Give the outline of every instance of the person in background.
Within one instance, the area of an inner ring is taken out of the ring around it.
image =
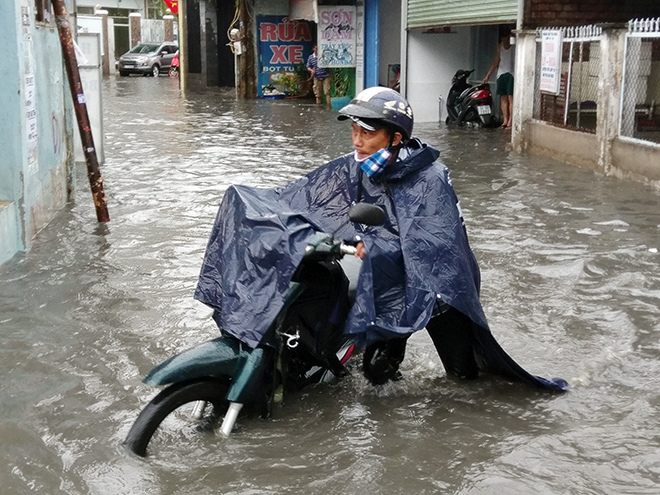
[[[483,81],[485,85],[494,71],[497,70],[496,90],[496,94],[500,96],[500,103],[503,119],[502,128],[510,129],[512,125],[513,97],[514,82],[515,50],[515,46],[511,44],[511,39],[512,33],[510,29],[500,31],[499,41],[497,45],[495,58],[488,71]]]
[[[330,71],[326,68],[318,67],[317,51],[317,47],[316,43],[313,47],[313,51],[308,58],[307,63],[307,68],[310,73],[309,80],[313,80],[313,90],[316,100],[316,104],[321,104],[321,95],[325,93],[327,109],[331,109],[331,105],[330,86],[331,88]]]

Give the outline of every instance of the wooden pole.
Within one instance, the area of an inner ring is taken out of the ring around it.
[[[252,27],[251,18],[248,11],[249,0],[238,0],[240,37],[243,47],[242,54],[238,56],[238,81],[237,94],[238,98],[245,99],[254,98],[256,95],[256,83],[254,71],[253,44]]]
[[[86,103],[76,59],[70,25],[64,0],[51,0],[61,42],[65,64],[79,129],[87,166],[88,177],[96,210],[97,219],[100,223],[110,221],[103,185],[103,178],[100,171],[92,134]]]
[[[179,84],[181,92],[185,93],[187,89],[188,59],[187,26],[187,0],[180,0],[178,3],[178,34],[179,56]]]

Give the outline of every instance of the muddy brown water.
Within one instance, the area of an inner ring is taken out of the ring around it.
[[[111,223],[97,225],[83,166],[79,168],[76,200],[39,233],[32,250],[0,266],[0,492],[7,494],[264,494],[279,493],[360,494],[656,494],[660,489],[660,253],[660,194],[642,185],[603,177],[546,159],[511,155],[505,132],[447,128],[437,124],[418,124],[416,134],[441,150],[459,195],[472,245],[482,269],[482,300],[495,336],[516,360],[535,374],[564,377],[573,385],[569,394],[549,395],[488,376],[469,383],[448,379],[425,332],[414,335],[402,368],[404,380],[381,388],[371,388],[357,370],[337,385],[307,389],[278,408],[272,421],[241,420],[231,438],[195,434],[186,426],[156,442],[157,450],[145,460],[126,454],[121,444],[134,418],[156,391],[140,382],[151,367],[178,351],[218,335],[208,309],[191,298],[207,240],[223,191],[233,182],[267,187],[282,184],[350,149],[349,125],[335,121],[335,115],[306,101],[236,101],[231,91],[179,97],[175,80],[164,78],[112,78],[104,84],[106,162],[103,166]]]

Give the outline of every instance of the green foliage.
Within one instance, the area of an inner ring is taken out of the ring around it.
[[[279,90],[292,96],[297,95],[299,91],[299,87],[298,78],[295,73],[280,73],[277,79],[277,86]]]
[[[340,69],[334,69],[332,73],[332,77],[334,93],[333,96],[340,97],[348,96],[350,94],[354,94],[355,88],[354,90],[355,69],[349,68],[344,68]]]
[[[305,81],[305,80],[309,79],[310,73],[305,64],[298,64],[294,66],[294,73],[301,82]]]

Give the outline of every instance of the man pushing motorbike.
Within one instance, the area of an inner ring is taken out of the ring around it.
[[[252,347],[256,347],[285,303],[287,288],[308,244],[317,232],[334,232],[335,236],[355,242],[362,263],[356,296],[345,323],[343,332],[364,348],[363,373],[373,385],[400,379],[399,366],[405,354],[406,339],[414,332],[427,328],[447,373],[463,378],[476,378],[481,370],[555,391],[567,390],[568,384],[561,378],[546,379],[526,372],[499,346],[490,331],[479,300],[480,272],[471,248],[447,167],[438,160],[439,152],[413,136],[413,112],[405,98],[391,88],[375,87],[364,90],[339,112],[339,119],[351,121],[354,152],[334,160],[294,182],[277,189],[261,189],[234,185],[225,194],[208,247],[195,297],[215,309],[214,317],[221,329]],[[344,223],[349,208],[359,201],[378,205],[386,214],[385,222],[377,227]]]

